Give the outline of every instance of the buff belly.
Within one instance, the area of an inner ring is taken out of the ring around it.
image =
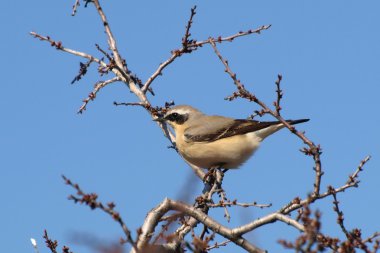
[[[253,133],[247,133],[249,134],[234,136],[211,142],[197,142],[191,143],[177,142],[178,149],[184,158],[191,163],[203,168],[209,168],[218,166],[229,169],[233,168],[237,168],[245,162],[254,152],[259,146],[262,139],[258,137]]]

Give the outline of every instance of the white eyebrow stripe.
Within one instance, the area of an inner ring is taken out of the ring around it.
[[[190,113],[190,110],[185,110],[187,109],[183,110],[185,109],[174,109],[176,110],[169,111],[167,115],[169,115],[173,113],[177,113],[183,115],[181,114],[186,114]]]

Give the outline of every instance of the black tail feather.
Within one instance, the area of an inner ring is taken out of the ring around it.
[[[287,120],[287,122],[291,124],[292,125],[293,125],[306,122],[310,120],[311,119],[300,119],[298,120]]]

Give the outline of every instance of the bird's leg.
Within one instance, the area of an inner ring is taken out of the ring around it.
[[[203,178],[203,182],[205,183],[209,183],[209,182],[213,181],[212,178],[209,178],[214,175],[214,170],[215,172],[216,167],[213,167],[209,168],[209,169]]]
[[[215,167],[211,167],[206,173],[204,177],[203,176],[204,188],[202,192],[204,194],[210,191],[215,181],[215,178],[214,173],[216,169]]]
[[[222,182],[224,177],[224,173],[225,173],[229,170],[227,169],[222,169],[222,167],[218,167],[215,171],[215,184],[217,185],[218,193],[220,200],[219,202],[222,203],[228,202],[228,200],[226,194],[226,193],[222,187]],[[230,215],[228,211],[227,206],[223,205],[224,211],[224,215],[229,223],[230,220]]]
[[[220,197],[221,196],[221,192],[224,192],[222,185],[224,174],[229,169],[222,169],[222,165],[218,165],[220,166],[215,166],[210,168],[206,174],[203,180],[204,184],[203,194],[207,194],[208,192],[209,197],[207,198],[211,199],[211,198],[214,193],[218,193]],[[222,195],[225,196],[225,194]]]

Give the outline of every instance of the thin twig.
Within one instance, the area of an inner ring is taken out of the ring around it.
[[[77,9],[80,5],[80,0],[76,0],[73,6],[72,7],[72,14],[70,15],[74,16],[75,16],[75,15],[77,11]]]
[[[211,249],[218,248],[222,246],[226,246],[227,244],[231,242],[231,240],[228,240],[224,241],[220,243],[215,243],[214,245],[210,246],[206,249],[206,251],[210,251]]]
[[[344,224],[344,215],[342,211],[340,210],[339,206],[339,202],[337,198],[337,195],[333,187],[330,186],[329,189],[330,192],[333,197],[334,201],[333,202],[334,206],[333,209],[337,214],[337,222],[339,225],[342,231],[345,235],[347,239],[351,238],[351,236],[349,232],[347,230]]]
[[[58,244],[57,240],[54,240],[54,241],[51,239],[49,237],[46,229],[45,228],[43,238],[45,239],[45,243],[48,248],[49,248],[52,253],[57,253],[57,250]]]
[[[255,202],[249,203],[242,203],[238,202],[235,200],[231,201],[221,201],[217,203],[211,203],[207,204],[208,206],[212,208],[223,207],[228,206],[226,207],[236,206],[245,207],[243,208],[250,207],[267,208],[271,207],[273,205],[271,204],[259,204]]]
[[[378,237],[380,237],[380,232],[376,232],[370,236],[362,241],[364,242],[362,243],[366,243],[374,241],[372,240]]]
[[[294,134],[300,138],[303,142],[309,146],[309,148],[303,150],[304,153],[312,156],[315,163],[315,168],[314,166],[315,174],[315,180],[313,192],[313,196],[319,196],[320,192],[321,179],[323,174],[321,160],[320,161],[321,150],[320,146],[316,145],[305,136],[303,132],[297,131],[295,127],[289,124],[286,120],[276,113],[276,111],[270,109],[265,103],[260,100],[253,94],[248,91],[237,77],[235,73],[231,69],[228,64],[228,61],[223,58],[216,46],[214,40],[210,37],[209,42],[213,48],[215,53],[223,64],[225,68],[225,72],[227,72],[230,76],[236,86],[238,91],[234,93],[234,95],[229,97],[232,99],[238,97],[244,98],[257,104],[262,107],[264,113],[268,113],[277,119],[287,128]]]
[[[349,177],[348,181],[345,183],[349,183],[356,182],[359,174],[363,169],[364,165],[371,159],[371,156],[369,155],[365,157],[360,163],[355,172],[351,175]]]
[[[224,37],[219,36],[218,38],[211,38],[207,40],[197,41],[191,41],[193,42],[187,44],[187,48],[182,47],[181,49],[177,49],[172,51],[171,56],[165,62],[161,63],[155,72],[150,76],[141,89],[145,94],[151,84],[158,76],[162,75],[162,71],[169,65],[178,57],[179,57],[190,50],[191,51],[197,50],[200,47],[211,42],[219,42],[219,43],[228,41],[232,41],[236,38],[252,34],[260,34],[261,31],[269,29],[272,25],[266,25],[253,30],[252,29],[244,32],[239,32],[230,36]]]
[[[110,84],[119,81],[121,81],[119,77],[114,77],[114,78],[104,81],[99,82],[96,84],[95,85],[93,91],[89,93],[88,97],[87,98],[83,100],[83,103],[79,109],[77,113],[81,114],[82,113],[85,111],[88,103],[96,98],[97,94],[101,89]]]
[[[283,96],[283,92],[280,87],[281,82],[282,78],[282,75],[280,74],[278,74],[278,78],[275,83],[276,85],[277,100],[274,103],[275,109],[278,116],[280,115],[281,108],[280,103],[281,100]]]
[[[42,41],[46,41],[50,43],[50,44],[58,50],[62,51],[81,57],[91,60],[95,62],[104,66],[106,66],[106,63],[95,57],[89,54],[64,47],[62,44],[62,42],[53,40],[48,36],[44,36],[40,35],[35,32],[30,32],[30,34],[34,37],[39,39]]]
[[[188,48],[188,44],[192,42],[192,41],[189,40],[190,35],[191,37],[190,29],[193,22],[193,17],[195,16],[196,12],[196,7],[195,5],[192,9],[191,7],[191,14],[187,24],[185,34],[182,39],[182,45],[184,49],[186,49]]]
[[[100,17],[101,17],[103,24],[106,33],[108,38],[108,43],[115,59],[116,64],[122,69],[123,69],[123,60],[120,55],[117,48],[116,41],[110,27],[105,14],[103,11],[103,10],[100,5],[99,0],[94,0],[92,1],[96,8]]]
[[[76,196],[72,195],[69,196],[69,199],[74,201],[74,203],[78,203],[85,204],[92,209],[96,209],[97,208],[103,211],[112,217],[116,221],[118,222],[122,229],[126,237],[126,241],[130,243],[133,248],[135,248],[136,244],[132,237],[131,233],[118,212],[114,210],[115,204],[111,202],[105,205],[101,202],[97,201],[98,196],[94,193],[87,194],[81,189],[79,185],[74,183],[63,175],[62,176],[66,184],[70,186],[76,190]]]
[[[88,60],[86,63],[84,63],[80,62],[80,69],[78,75],[74,77],[74,78],[71,83],[72,84],[73,84],[81,79],[87,72],[87,70],[92,62],[93,62],[93,59]]]
[[[224,37],[220,36],[216,38],[211,38],[211,41],[215,43],[216,42],[220,43],[223,42],[231,42],[235,39],[240,37],[252,34],[260,34],[262,31],[267,30],[272,26],[270,25],[265,25],[256,29],[252,29],[245,31],[241,31],[235,34],[228,36]],[[194,42],[191,46],[190,44],[189,47],[200,47],[206,44],[210,44],[210,39],[208,39],[206,40]]]

